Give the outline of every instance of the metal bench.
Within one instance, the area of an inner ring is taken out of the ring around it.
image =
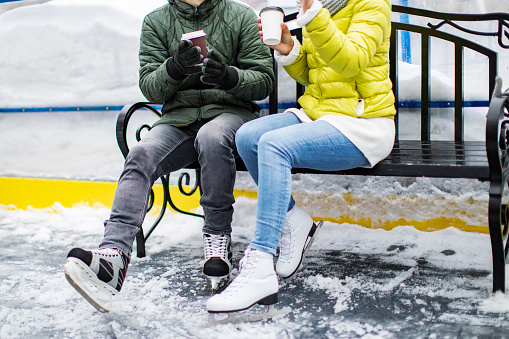
[[[489,182],[489,199],[488,216],[493,258],[493,291],[505,291],[505,266],[508,249],[507,238],[509,227],[509,205],[502,200],[508,177],[509,107],[509,91],[501,92],[501,80],[497,78],[497,52],[459,35],[493,36],[498,39],[498,44],[507,50],[509,46],[505,41],[509,41],[509,14],[501,13],[474,15],[442,13],[393,5],[393,12],[434,22],[421,25],[393,21],[390,54],[391,65],[390,72],[397,104],[398,114],[396,118],[397,133],[394,148],[391,155],[371,169],[363,168],[334,172],[325,172],[297,168],[293,169],[293,173],[305,173],[374,176],[453,178],[466,178]],[[489,106],[486,122],[486,133],[484,141],[465,141],[465,108],[474,105],[464,100],[464,58],[466,48],[486,56],[488,66]],[[421,97],[418,105],[398,100],[400,91],[399,84],[398,55],[400,47],[399,33],[409,32],[420,36],[421,80]],[[454,44],[454,99],[441,105],[431,101],[431,39],[438,39]],[[431,139],[431,108],[441,106],[454,108],[454,137],[449,141]],[[138,110],[147,109],[160,116],[159,111],[148,103],[138,103],[123,107],[117,122],[117,138],[120,149],[125,157],[129,151],[126,139],[127,126],[132,115]],[[158,218],[147,230],[140,232],[137,241],[137,254],[140,258],[145,255],[145,242],[164,215],[167,203],[176,211],[190,215],[201,216],[194,213],[180,210],[171,199],[168,187],[169,174],[161,179],[164,189],[164,203]],[[405,132],[398,122],[401,109],[408,106],[414,107],[420,111],[420,135],[418,140],[403,140],[400,136]],[[190,168],[196,170],[196,185],[187,193],[184,188],[184,183],[189,184],[189,174],[185,173],[180,176],[178,184],[181,194],[188,195],[199,189],[199,164],[193,164]],[[489,22],[497,26],[497,30],[489,32],[473,30],[464,26],[469,22]],[[277,87],[270,96],[268,108],[269,114],[279,113]],[[297,83],[295,94],[297,99],[304,91],[304,87]],[[439,30],[449,26],[461,34],[452,34]],[[141,125],[137,131],[138,140],[143,129],[150,129],[149,125]],[[300,28],[291,30],[300,40],[302,36]],[[290,21],[296,18],[296,13],[286,16],[285,20]],[[246,170],[239,159],[237,170]],[[152,195],[149,208],[154,200]],[[296,99],[293,108],[297,106]]]

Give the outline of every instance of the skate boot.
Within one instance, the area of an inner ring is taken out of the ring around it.
[[[287,214],[280,242],[280,250],[278,260],[276,266],[276,271],[278,275],[284,279],[289,279],[296,273],[300,266],[306,252],[310,247],[319,229],[323,223],[323,219],[316,225],[309,214],[301,208],[294,206]]]
[[[65,266],[65,275],[69,283],[89,302],[100,312],[108,312],[111,304],[112,297],[121,290],[122,285],[125,278],[128,265],[130,260],[128,256],[115,249],[84,250],[80,248],[74,248],[69,252]]]
[[[272,305],[278,302],[278,279],[274,269],[273,255],[259,250],[248,248],[240,262],[240,273],[225,290],[209,299],[206,304],[207,310],[211,315],[209,318],[209,324],[223,323],[215,320],[214,313],[225,313],[241,311],[250,308],[255,304],[266,305]],[[237,322],[226,318],[224,322]],[[248,319],[245,321],[254,321],[262,319]]]
[[[230,235],[219,235],[203,234],[204,244],[204,251],[205,261],[203,267],[203,273],[210,279],[212,287],[212,292],[215,293],[219,287],[229,280],[230,274],[232,270],[232,248]]]

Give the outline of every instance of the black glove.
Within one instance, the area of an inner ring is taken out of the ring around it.
[[[169,58],[166,64],[167,71],[169,75],[173,78],[177,80],[182,80],[188,75],[198,73],[201,71],[201,66],[195,65],[203,60],[203,57],[200,53],[200,47],[193,47],[191,40],[184,40],[179,44],[177,52],[174,56]]]
[[[225,59],[218,53],[213,50],[208,50],[207,58],[204,60],[202,68],[203,75],[200,78],[203,83],[217,87],[221,89],[227,90],[232,88],[236,86],[238,82],[238,73],[236,69],[226,64]]]

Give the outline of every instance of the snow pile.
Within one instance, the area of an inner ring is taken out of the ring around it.
[[[398,66],[399,70],[398,71],[400,83],[400,101],[420,100],[421,94],[421,66],[419,65],[411,64],[399,61]],[[454,91],[453,80],[440,72],[432,69],[431,74],[431,87],[434,95],[431,97],[435,100],[449,100],[454,97]]]
[[[107,5],[89,5],[90,1],[67,1],[61,0],[35,6],[24,7],[9,11],[0,16],[0,45],[10,47],[0,49],[0,107],[120,105],[133,101],[144,100],[138,87],[138,52],[142,18],[149,10],[143,12],[137,16]],[[154,9],[165,2],[160,0],[147,2],[145,8],[152,4]]]
[[[138,50],[142,19],[151,10],[165,4],[166,0],[136,1],[110,1],[106,3],[95,0],[55,0],[44,4],[17,8],[0,15],[0,45],[10,47],[0,49],[0,107],[76,106],[99,105],[120,105],[145,99],[138,88]],[[420,100],[420,66],[400,62],[400,100]],[[436,70],[432,70],[432,100],[452,100],[454,91],[452,75]],[[466,100],[487,100],[487,92],[479,93],[479,88],[486,88],[485,84],[479,85],[479,81],[487,74],[485,64],[478,67],[467,67],[473,81],[466,80]],[[444,45],[443,52],[438,53],[442,64],[451,58]],[[280,97],[281,101],[290,101],[289,91],[282,91]],[[292,86],[290,78],[282,76],[283,87]],[[445,72],[451,72],[450,66]]]

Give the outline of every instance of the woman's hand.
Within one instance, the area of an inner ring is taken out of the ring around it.
[[[312,6],[313,2],[313,0],[301,0],[301,8],[303,13],[304,13]]]
[[[287,25],[283,22],[281,25],[282,30],[281,41],[279,44],[275,45],[269,45],[269,47],[280,52],[285,55],[288,55],[292,49],[294,44],[290,31]],[[261,20],[262,19],[258,18],[258,22],[259,32],[261,38],[263,41],[263,36]]]

